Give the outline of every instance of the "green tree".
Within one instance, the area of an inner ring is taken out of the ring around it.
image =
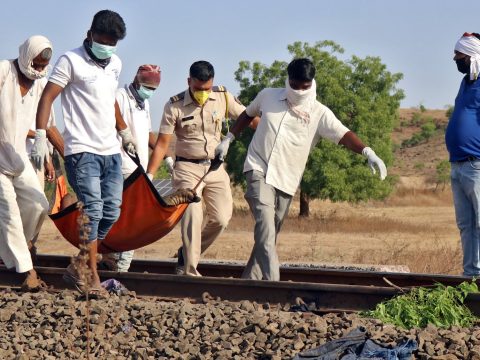
[[[293,58],[306,57],[313,61],[316,67],[317,99],[330,108],[347,127],[358,134],[363,141],[374,149],[387,165],[392,163],[393,158],[391,139],[391,133],[398,120],[398,110],[400,101],[405,95],[396,86],[403,74],[391,74],[378,57],[361,58],[353,55],[349,60],[343,60],[339,57],[344,51],[339,45],[331,41],[322,41],[310,46],[308,43],[295,42],[287,47]],[[321,140],[312,151],[300,186],[301,190],[300,216],[309,216],[309,200],[315,198],[356,202],[372,198],[379,199],[385,198],[392,190],[391,179],[381,182],[377,176],[372,176],[366,164],[366,159],[326,140]],[[284,87],[288,62],[274,61],[270,67],[258,62],[241,61],[235,76],[241,87],[240,100],[245,104],[250,103],[262,88],[269,87]],[[233,174],[233,180],[238,183],[243,183],[242,167],[248,145],[253,132],[247,132],[241,136],[240,141],[235,141],[227,159],[228,169]]]
[[[450,162],[447,160],[441,160],[436,166],[436,170],[435,181],[436,183],[435,192],[440,184],[442,184],[443,185],[442,190],[443,191],[448,183],[450,183]]]

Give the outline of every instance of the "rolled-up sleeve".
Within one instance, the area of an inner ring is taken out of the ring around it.
[[[164,110],[160,124],[159,133],[166,134],[173,134],[175,130],[176,120],[178,116],[175,113],[175,111],[173,106],[174,105],[169,102],[165,105]]]
[[[49,81],[64,88],[72,81],[72,67],[70,62],[67,57],[64,55],[60,57],[55,65],[49,78]]]
[[[236,120],[245,109],[245,107],[238,99],[234,97],[231,93],[227,92],[226,94],[228,101],[228,112],[230,117]]]
[[[318,135],[331,141],[338,144],[339,142],[349,130],[335,115],[332,111],[325,106],[324,106],[321,112],[320,119],[317,130]]]
[[[261,114],[261,104],[263,96],[265,90],[261,90],[257,95],[253,101],[248,105],[246,109],[246,113],[249,117],[253,117],[260,116]]]

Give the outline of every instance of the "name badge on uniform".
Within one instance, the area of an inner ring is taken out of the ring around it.
[[[181,119],[182,122],[185,121],[191,120],[195,117],[193,116],[188,116]]]

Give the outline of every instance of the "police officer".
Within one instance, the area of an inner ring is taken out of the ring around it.
[[[222,125],[229,122],[229,118],[236,119],[246,108],[230,93],[222,86],[213,86],[214,74],[214,67],[208,61],[197,61],[191,65],[188,80],[188,89],[172,97],[165,106],[160,126],[158,138],[147,169],[147,174],[151,179],[165,156],[173,132],[176,136],[175,154],[176,158],[173,174],[174,189],[193,188],[208,170],[211,161],[215,156],[215,149],[222,139]],[[203,222],[203,203],[193,203],[189,205],[181,221],[181,231],[183,247],[179,249],[179,257],[177,273],[196,276],[202,276],[196,269],[201,255],[226,228],[231,217],[233,204],[229,177],[223,166],[209,173],[196,190],[197,194],[202,197],[206,210],[206,218]]]

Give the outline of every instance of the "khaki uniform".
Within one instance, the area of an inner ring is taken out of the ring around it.
[[[164,134],[176,134],[175,154],[177,158],[173,175],[175,189],[184,188],[193,188],[204,174],[208,171],[210,164],[209,160],[213,159],[215,149],[221,140],[222,123],[228,118],[236,119],[246,108],[222,86],[215,86],[203,107],[198,105],[192,98],[188,89],[180,94],[172,97],[165,107],[159,131]],[[181,230],[183,245],[183,253],[185,264],[185,275],[201,276],[196,269],[201,255],[226,228],[232,215],[233,204],[229,177],[224,168],[224,166],[210,173],[202,182],[197,189],[197,193],[203,200],[207,214],[204,220],[202,203],[194,203],[189,205],[181,221]]]

